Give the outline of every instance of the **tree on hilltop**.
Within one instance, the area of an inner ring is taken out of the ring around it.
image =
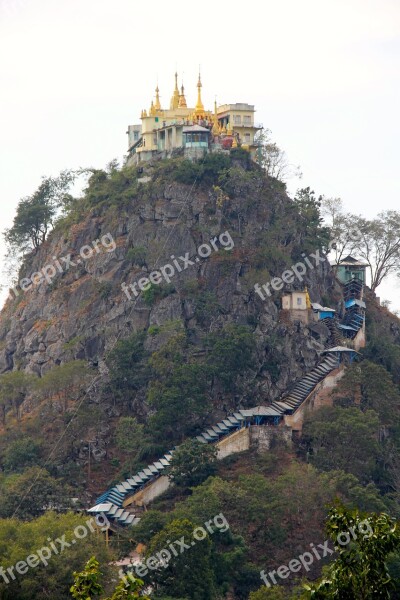
[[[76,176],[75,172],[65,170],[57,177],[45,177],[39,186],[33,194],[21,199],[18,204],[12,227],[4,231],[4,238],[11,252],[24,253],[37,250],[44,241],[55,219],[58,209],[63,208],[71,200],[68,191]]]

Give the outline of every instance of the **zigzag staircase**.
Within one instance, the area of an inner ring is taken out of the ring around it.
[[[285,414],[293,414],[326,376],[338,366],[339,360],[336,352],[328,355],[320,363],[305,376],[297,382],[286,397],[267,406],[258,406],[251,409],[241,409],[225,419],[207,429],[195,438],[202,443],[216,443],[222,439],[228,437],[242,428],[249,426],[253,421],[257,424],[266,423],[277,425],[282,421]],[[126,507],[122,506],[126,500],[153,482],[165,472],[169,465],[174,451],[173,449],[141,471],[103,493],[96,501],[95,505],[87,512],[105,514],[109,520],[117,525],[136,525],[140,520],[140,514],[144,508],[135,506]]]
[[[352,279],[343,285],[343,292],[345,308],[345,314],[341,320],[336,315],[327,317],[320,319],[319,323],[323,323],[328,329],[330,333],[329,337],[325,344],[326,349],[335,346],[345,346],[349,339],[353,340],[364,324],[365,318],[365,304],[362,299],[363,295],[363,284],[360,280]]]
[[[326,347],[339,346],[343,344],[343,340],[342,336],[338,327],[338,321],[336,317],[330,318],[326,317],[326,318],[320,320],[320,323],[323,323],[328,329],[330,333],[330,336],[326,343]]]

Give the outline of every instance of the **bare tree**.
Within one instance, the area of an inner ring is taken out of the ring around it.
[[[336,264],[345,257],[355,251],[357,242],[361,240],[361,233],[358,228],[356,222],[358,219],[349,213],[345,213],[341,198],[333,198],[321,196],[321,210],[324,220],[331,230],[331,240],[329,248],[334,251]]]
[[[393,274],[400,275],[400,211],[389,210],[378,213],[378,217],[370,221],[361,217],[355,218],[355,225],[360,231],[360,239],[355,246],[357,252],[367,263],[369,268],[371,279],[371,290],[375,291],[376,289],[388,275]]]
[[[281,150],[277,144],[271,140],[271,131],[268,129],[264,129],[259,132],[255,139],[255,143],[259,146],[255,156],[256,160],[265,171],[268,176],[284,181],[293,176],[301,178],[300,168],[290,164],[285,151]]]

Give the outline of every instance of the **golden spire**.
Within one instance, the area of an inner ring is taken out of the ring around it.
[[[197,114],[204,113],[204,106],[202,102],[201,95],[201,87],[202,89],[201,76],[199,71],[198,84],[197,82],[198,93],[198,97],[195,109],[195,113]]]
[[[186,99],[184,93],[184,89],[183,82],[181,88],[181,93],[179,96],[179,100],[178,107],[181,108],[187,108],[187,104]]]
[[[217,136],[220,132],[218,120],[217,107],[217,103],[215,99],[214,106],[214,120],[212,130],[213,135]]]
[[[306,305],[307,309],[311,309],[312,308],[310,298],[310,297],[307,286],[306,288],[305,286],[306,300]]]
[[[156,94],[156,98],[154,107],[156,111],[161,110],[161,107],[159,95],[159,88],[157,83],[157,86],[155,90]]]
[[[231,128],[231,124],[232,123],[228,122],[227,133],[228,135],[232,135],[233,133],[232,126]]]
[[[149,115],[152,116],[154,116],[156,112],[156,111],[153,101],[151,101],[151,106],[149,111]]]
[[[173,94],[171,98],[170,109],[173,110],[178,108],[179,102],[179,98],[178,79],[178,74],[176,71],[175,76],[175,88]]]

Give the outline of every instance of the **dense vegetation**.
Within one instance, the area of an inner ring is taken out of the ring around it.
[[[136,527],[123,530],[106,549],[103,536],[93,532],[48,562],[7,583],[0,580],[2,599],[35,600],[97,597],[134,598],[151,583],[151,597],[160,600],[195,600],[292,598],[308,593],[315,598],[372,598],[362,577],[341,595],[334,595],[346,579],[346,560],[363,561],[365,548],[357,547],[327,567],[328,561],[315,562],[309,572],[299,571],[270,589],[261,585],[260,570],[271,571],[327,538],[324,529],[329,508],[338,497],[345,507],[329,514],[328,529],[334,515],[338,523],[358,518],[356,510],[388,515],[375,520],[378,534],[399,515],[400,473],[400,343],[398,319],[368,299],[367,329],[369,338],[363,361],[351,366],[333,394],[333,404],[308,415],[301,441],[289,448],[276,438],[271,452],[259,455],[251,451],[216,462],[212,448],[187,440],[214,422],[216,417],[240,406],[253,406],[260,401],[257,384],[266,376],[274,385],[285,370],[286,356],[279,350],[286,330],[277,328],[261,341],[257,328],[263,309],[252,310],[235,323],[227,317],[215,291],[203,277],[150,287],[142,296],[147,309],[174,294],[191,304],[193,315],[190,327],[175,319],[137,331],[126,331],[104,357],[101,373],[96,362],[81,359],[82,336],[72,337],[65,345],[67,360],[40,376],[17,369],[0,375],[0,409],[3,428],[0,435],[0,560],[5,569],[57,539],[86,521],[75,511],[87,505],[100,490],[146,466],[149,462],[180,443],[169,474],[175,485],[153,504]],[[235,236],[235,249],[216,257],[219,277],[229,277],[239,258],[243,267],[241,286],[250,292],[255,282],[266,280],[317,248],[327,248],[331,231],[322,223],[321,202],[309,187],[299,190],[292,202],[285,196],[285,186],[277,178],[267,178],[244,150],[236,149],[229,155],[209,155],[200,164],[177,158],[150,166],[151,181],[140,183],[141,174],[134,168],[119,168],[113,161],[106,170],[90,170],[84,197],[72,198],[67,192],[74,175],[65,173],[60,180],[46,179],[36,193],[24,201],[8,241],[16,250],[37,249],[47,236],[68,236],[72,226],[91,218],[104,220],[110,225],[156,199],[168,185],[182,184],[187,193],[194,188],[207,197],[206,209],[212,219],[221,210],[223,223]],[[142,583],[118,584],[114,560],[127,555],[139,544],[145,544],[147,559],[183,536],[192,541],[193,531],[217,515],[223,515],[230,527],[210,533],[161,571],[149,571]],[[394,535],[386,547],[370,549],[379,571],[388,568],[397,586],[390,597],[400,598],[400,556]],[[143,265],[151,272],[159,247],[151,243],[127,249],[120,277]],[[90,440],[104,437],[105,426],[108,446],[100,460],[90,462]],[[251,245],[240,245],[242,231],[249,222],[262,221],[265,226],[253,229]],[[296,591],[304,577],[319,578],[322,565],[327,569],[315,589]],[[92,294],[106,301],[114,293],[109,284],[96,282]],[[333,285],[324,291],[328,302],[339,299]],[[212,226],[198,225],[198,232],[211,237]],[[27,226],[34,217],[39,226],[28,234]],[[49,294],[63,284],[55,281]],[[93,386],[95,394],[82,403]]]

